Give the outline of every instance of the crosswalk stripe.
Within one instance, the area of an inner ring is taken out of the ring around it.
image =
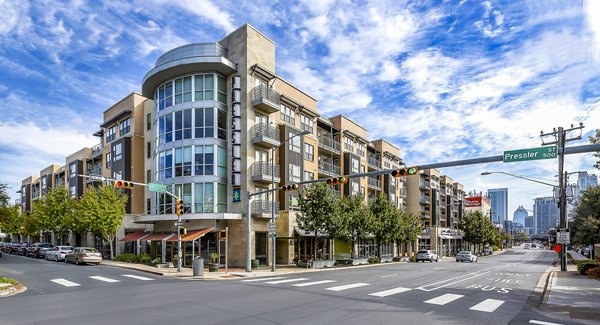
[[[153,281],[154,279],[146,277],[134,275],[128,274],[124,274],[121,276],[127,277],[144,281]]]
[[[53,279],[49,281],[68,287],[80,286],[80,284],[73,282],[67,280],[63,278],[59,278],[61,279]]]
[[[503,300],[487,299],[482,302],[468,309],[479,311],[488,312],[493,312],[505,302]]]
[[[328,283],[335,282],[334,280],[320,280],[322,281],[307,282],[305,283],[293,284],[293,286],[302,287],[310,286],[315,285]]]
[[[120,282],[120,280],[113,279],[100,276],[88,276],[91,278],[97,280],[111,283]]]
[[[355,288],[370,285],[367,283],[353,283],[355,284],[351,284],[339,286],[334,287],[326,288],[326,290],[335,291],[341,291],[353,288]]]
[[[460,298],[464,296],[465,295],[451,294],[445,294],[429,300],[428,300],[423,303],[426,303],[440,305],[444,305]]]
[[[284,277],[271,277],[267,278],[258,278],[252,279],[242,280],[242,282],[252,282],[265,281],[281,279],[286,278]]]
[[[535,320],[531,320],[528,322],[532,324],[549,325],[562,325],[561,323],[557,323],[549,322]]]
[[[278,280],[266,282],[264,283],[271,284],[279,284],[293,282],[308,280],[308,278],[297,278],[293,279]]]
[[[381,297],[384,297],[392,295],[399,293],[405,292],[410,290],[412,289],[402,287],[398,287],[396,288],[387,290],[373,293],[368,294],[371,296]]]

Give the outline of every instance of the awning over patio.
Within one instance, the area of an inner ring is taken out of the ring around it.
[[[188,231],[188,233],[180,238],[183,241],[192,241],[197,239],[203,236],[207,233],[208,233],[214,229],[214,227],[213,227],[208,228]],[[167,240],[169,241],[177,241],[178,239],[176,234],[173,234],[175,235]]]
[[[142,231],[137,231],[130,234],[119,240],[120,241],[136,241],[141,239],[146,236],[150,234],[150,233]]]
[[[157,233],[152,233],[154,234],[150,234],[142,238],[142,240],[153,241],[161,241],[169,238],[173,236],[176,236],[176,234],[172,233],[163,234]]]

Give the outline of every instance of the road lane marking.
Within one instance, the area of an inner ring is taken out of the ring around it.
[[[125,274],[121,276],[127,277],[144,281],[153,281],[154,279],[146,277],[134,275],[129,274]]]
[[[562,323],[558,323],[548,322],[535,320],[531,320],[528,322],[532,324],[549,325],[563,325]]]
[[[487,299],[482,302],[468,309],[473,310],[487,312],[493,312],[505,302],[503,300]]]
[[[322,281],[307,282],[305,283],[293,284],[293,286],[302,287],[310,286],[315,285],[328,283],[335,282],[334,280],[320,280]]]
[[[416,289],[428,292],[432,291],[451,285],[455,284],[472,279],[489,273],[492,271],[486,271],[482,273],[475,272],[451,278],[433,283],[429,284],[416,288]],[[426,288],[430,286],[432,288]]]
[[[383,297],[389,296],[395,294],[404,292],[412,290],[410,288],[398,287],[396,288],[387,290],[373,293],[369,294],[370,296]]]
[[[92,279],[93,279],[106,282],[113,283],[120,282],[120,280],[113,279],[100,276],[88,276]]]
[[[308,278],[293,278],[295,279],[291,279],[279,280],[266,282],[264,283],[271,284],[279,284],[293,282],[308,280]]]
[[[445,294],[429,300],[423,302],[425,303],[440,305],[444,305],[458,299],[463,297],[465,295],[451,294]]]
[[[69,287],[80,286],[80,284],[73,282],[67,280],[63,278],[59,278],[61,279],[53,279],[49,281],[62,285],[66,287]]]
[[[379,278],[383,278],[392,277],[397,275],[399,274],[393,274],[389,275],[382,276]]]
[[[354,283],[352,284],[351,284],[339,286],[334,287],[326,288],[326,290],[335,291],[341,291],[354,288],[370,285],[367,283]]]
[[[270,277],[266,278],[258,278],[254,279],[242,280],[242,282],[250,282],[265,281],[281,279],[286,278],[284,277]]]

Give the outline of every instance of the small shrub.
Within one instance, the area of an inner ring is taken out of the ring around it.
[[[577,269],[580,275],[585,275],[588,270],[589,269],[594,268],[600,266],[598,263],[590,259],[586,259],[579,261],[577,264]]]
[[[151,257],[147,255],[140,255],[139,257],[138,255],[137,263],[140,264],[144,264],[149,265],[151,261]]]
[[[122,262],[135,263],[137,259],[137,257],[135,254],[129,253],[125,253],[119,255],[114,258],[115,261]]]
[[[409,260],[411,261],[409,262],[416,262],[416,256],[411,256]]]
[[[218,263],[218,261],[220,257],[220,255],[218,253],[214,252],[210,254],[210,258],[212,261],[212,263]]]
[[[373,264],[381,263],[380,262],[380,258],[376,257],[372,257],[368,258],[368,263]]]
[[[155,266],[161,263],[161,259],[159,258],[155,258],[155,259],[151,261],[149,265]]]
[[[600,280],[600,267],[594,267],[596,268],[591,268],[587,270],[587,274],[589,278],[596,279]]]

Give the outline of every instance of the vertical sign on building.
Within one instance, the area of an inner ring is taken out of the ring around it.
[[[241,100],[240,96],[241,90],[241,77],[237,75],[232,77],[232,186],[237,187],[241,186]]]

